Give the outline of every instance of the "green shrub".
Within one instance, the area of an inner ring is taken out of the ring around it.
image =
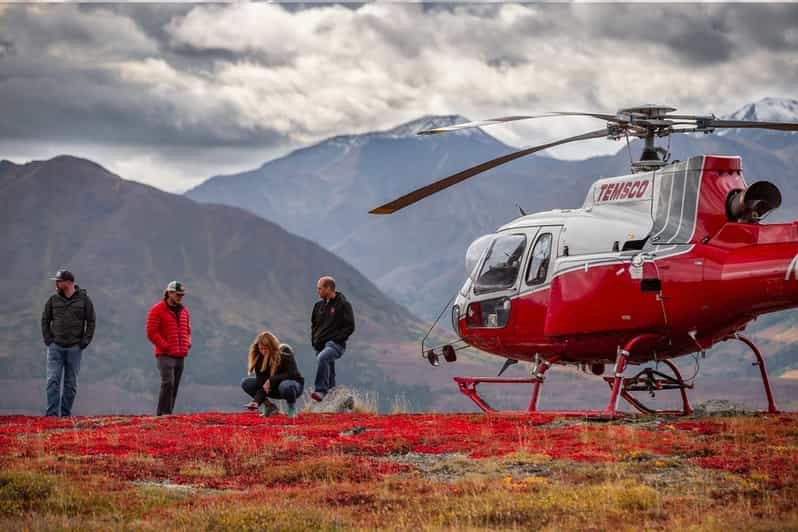
[[[343,525],[331,519],[325,517],[319,512],[310,509],[294,510],[282,508],[272,508],[264,506],[255,508],[250,506],[238,507],[226,507],[210,506],[198,512],[194,512],[190,514],[182,513],[177,516],[177,523],[180,527],[195,530],[222,531],[233,530],[241,532],[278,531],[283,532],[328,531],[344,529]]]
[[[12,472],[0,472],[0,515],[6,516],[13,515],[19,515],[41,507],[51,494],[53,490],[53,485],[51,480],[44,476],[30,473]]]

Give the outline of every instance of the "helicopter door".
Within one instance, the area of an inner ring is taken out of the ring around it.
[[[679,329],[697,329],[699,324],[715,311],[713,302],[706,299],[704,287],[704,258],[687,253],[668,258],[657,263],[660,272],[662,297],[667,311],[669,326]]]
[[[474,279],[472,291],[466,310],[466,325],[468,329],[485,329],[484,333],[489,336],[497,329],[506,329],[510,320],[511,300],[518,292],[520,274],[530,236],[526,231],[521,230],[511,233],[501,233],[495,236],[488,249]]]
[[[544,328],[550,297],[550,289],[552,280],[556,267],[556,258],[560,234],[563,226],[544,226],[530,233],[535,238],[530,238],[531,248],[520,283],[519,297],[513,301],[513,318],[517,340],[520,345],[527,344],[539,347],[547,342],[544,333]]]

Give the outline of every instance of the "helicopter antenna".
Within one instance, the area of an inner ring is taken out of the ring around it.
[[[551,112],[535,115],[510,116],[472,122],[420,131],[418,135],[431,135],[522,120],[570,116],[584,116],[602,120],[606,123],[606,128],[512,152],[464,170],[412,191],[396,199],[371,210],[370,214],[391,214],[429,196],[497,166],[508,163],[518,158],[567,143],[598,138],[617,140],[626,138],[631,160],[630,136],[642,139],[644,146],[639,160],[631,162],[632,172],[656,170],[668,164],[670,157],[670,136],[677,133],[713,133],[716,129],[731,128],[735,129],[750,128],[789,131],[798,131],[798,123],[765,121],[726,120],[716,119],[715,115],[682,115],[672,114],[677,108],[661,105],[646,105],[618,110],[615,114],[583,112]],[[655,146],[656,137],[668,137],[667,148]]]

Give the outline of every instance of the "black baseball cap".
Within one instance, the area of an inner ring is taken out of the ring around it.
[[[60,281],[70,281],[74,282],[75,280],[74,275],[70,271],[66,270],[58,270],[55,275],[55,276],[50,278],[51,280]]]

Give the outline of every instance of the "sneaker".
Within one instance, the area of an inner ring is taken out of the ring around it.
[[[258,410],[261,416],[267,417],[279,411],[277,406],[270,402],[266,401],[259,406]]]
[[[291,405],[288,405],[287,411],[286,413],[289,418],[295,418],[297,415],[296,405],[294,404],[290,404]]]
[[[322,401],[326,394],[326,392],[317,391],[313,391],[311,394],[311,398],[315,401],[319,402]]]

